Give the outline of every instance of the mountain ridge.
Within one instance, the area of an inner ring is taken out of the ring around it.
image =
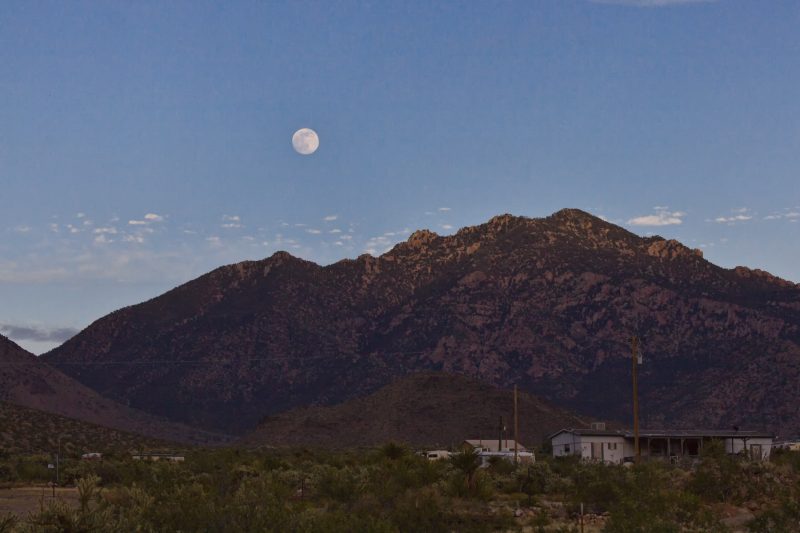
[[[800,353],[800,286],[757,270],[720,268],[704,259],[701,252],[658,236],[643,237],[577,209],[565,209],[543,219],[498,215],[483,224],[464,228],[447,237],[422,229],[380,256],[365,255],[323,266],[279,252],[266,259],[223,266],[148,301],[109,314],[43,357],[87,385],[143,410],[210,429],[245,432],[264,416],[307,404],[328,405],[363,396],[410,372],[428,370],[469,375],[503,388],[514,383],[557,404],[601,418],[621,418],[628,409],[628,337],[637,332],[642,338],[649,361],[642,373],[644,419],[652,424],[800,426],[800,419],[789,407],[790,390],[800,371],[795,364]],[[137,365],[97,367],[85,363],[137,361]],[[193,365],[149,365],[147,361],[191,361]],[[758,391],[778,381],[777,399]],[[737,386],[741,397],[725,387],[709,389],[707,382]]]

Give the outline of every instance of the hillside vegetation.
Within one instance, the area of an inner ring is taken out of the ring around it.
[[[170,446],[167,442],[112,429],[57,415],[0,401],[0,451],[13,454],[54,454],[58,449],[59,439],[63,456],[74,456],[89,452],[126,452],[131,450],[152,449],[159,449]]]

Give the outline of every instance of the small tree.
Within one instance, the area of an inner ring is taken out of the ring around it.
[[[478,469],[481,465],[481,457],[472,449],[465,449],[451,456],[451,464],[465,475],[465,479],[466,485],[469,490],[473,490],[475,487],[475,475]]]

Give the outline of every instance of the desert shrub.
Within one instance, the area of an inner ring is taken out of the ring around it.
[[[397,533],[397,528],[386,519],[382,517],[349,513],[342,510],[310,510],[299,515],[292,530],[301,533],[351,533],[355,531],[366,533]]]
[[[494,489],[491,477],[485,472],[481,470],[474,473],[471,484],[465,483],[464,474],[457,471],[452,473],[448,481],[445,486],[446,493],[451,496],[462,498],[472,498],[485,501],[490,500],[494,493]]]
[[[795,533],[800,530],[800,503],[797,499],[789,498],[784,498],[777,507],[764,512],[748,524],[748,530],[755,533]]]
[[[0,533],[9,533],[14,530],[17,523],[16,517],[10,514],[2,513],[4,514],[0,514]]]
[[[772,451],[770,459],[771,463],[777,466],[782,466],[786,467],[791,471],[795,473],[800,473],[800,451],[787,450],[783,449],[777,449]]]
[[[438,492],[430,488],[425,490],[415,491],[409,491],[397,500],[395,507],[391,515],[392,521],[400,531],[427,532],[434,532],[447,531],[448,523],[442,499]]]
[[[322,466],[318,471],[316,476],[315,486],[318,494],[336,501],[344,503],[349,503],[353,502],[361,491],[362,480],[359,472],[351,468],[338,468],[331,466]]]
[[[14,467],[17,480],[28,482],[38,482],[49,481],[54,478],[54,472],[47,468],[48,458],[38,456],[19,458]]]
[[[389,442],[382,446],[380,450],[381,455],[386,458],[393,461],[399,460],[410,453],[407,447],[401,444],[393,442]]]
[[[513,462],[504,458],[495,456],[489,458],[489,468],[491,472],[496,473],[502,475],[507,475],[511,474],[516,471],[517,467]]]
[[[583,503],[587,511],[597,513],[607,512],[621,498],[625,491],[628,471],[625,467],[614,465],[607,465],[600,463],[582,463],[577,466],[572,477],[574,483],[566,488],[568,498],[574,510],[579,504]]]
[[[737,502],[741,500],[741,494],[744,488],[743,483],[744,479],[742,475],[741,461],[727,455],[721,441],[715,441],[704,445],[701,455],[701,460],[694,473],[689,488],[694,494],[708,501],[719,502]]]

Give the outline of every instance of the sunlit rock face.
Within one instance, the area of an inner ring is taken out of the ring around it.
[[[645,357],[640,384],[642,417],[646,425],[729,427],[733,425],[800,431],[800,412],[795,405],[800,373],[800,287],[757,270],[722,269],[704,260],[701,253],[661,237],[642,238],[579,210],[562,210],[542,220],[503,215],[445,237],[423,229],[378,258],[366,255],[324,267],[280,253],[264,260],[223,267],[150,301],[108,315],[45,357],[84,383],[135,407],[207,428],[244,432],[265,416],[308,404],[327,405],[366,395],[410,371],[432,370],[469,375],[503,388],[518,383],[522,389],[597,418],[627,419],[630,408],[629,339],[634,332],[641,336]],[[134,361],[123,365],[75,365],[94,361]]]

